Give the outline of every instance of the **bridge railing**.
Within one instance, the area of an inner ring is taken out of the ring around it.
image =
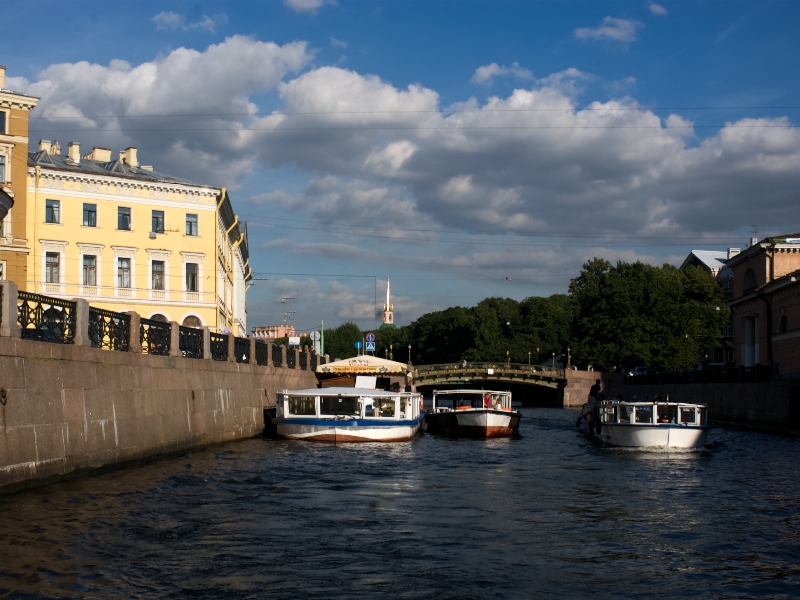
[[[421,377],[448,374],[464,374],[468,373],[481,374],[490,374],[519,375],[536,375],[557,378],[566,378],[564,369],[546,366],[510,363],[494,362],[462,362],[434,365],[427,365],[415,367],[416,376]]]

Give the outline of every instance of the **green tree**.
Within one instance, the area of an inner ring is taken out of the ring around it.
[[[337,327],[324,330],[325,344],[325,353],[329,355],[331,359],[338,358],[344,359],[356,356],[357,350],[354,342],[363,340],[363,334],[357,325],[351,322],[345,322]]]
[[[408,326],[408,341],[412,346],[412,355],[414,364],[439,364],[461,361],[473,346],[474,334],[473,328],[474,320],[471,309],[459,307],[453,307],[445,310],[424,314]]]

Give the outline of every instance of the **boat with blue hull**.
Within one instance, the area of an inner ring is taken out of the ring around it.
[[[279,438],[335,443],[366,442],[397,442],[408,441],[418,433],[423,419],[422,398],[420,394],[404,392],[388,392],[370,389],[348,388],[315,388],[280,392],[276,410],[276,415],[272,420]]]

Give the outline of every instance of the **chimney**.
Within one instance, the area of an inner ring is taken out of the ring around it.
[[[111,150],[106,148],[94,147],[91,153],[87,155],[89,159],[99,162],[109,162],[111,159]]]
[[[51,142],[48,140],[40,140],[39,143],[39,150],[42,151],[47,152],[45,153],[50,154],[51,150]]]
[[[727,253],[727,258],[728,260],[737,255],[742,251],[738,248],[728,248]]]
[[[143,170],[149,171],[151,172],[154,170],[152,165],[142,165],[140,168]]]
[[[80,153],[80,147],[79,143],[73,142],[68,143],[68,158],[76,163],[80,163],[81,156]]]
[[[120,159],[127,165],[133,167],[138,167],[137,149],[133,147],[130,147],[125,150],[120,152]]]
[[[0,66],[0,89],[4,88],[5,82],[5,75],[6,67],[1,65]]]
[[[750,240],[750,247],[752,247],[758,244],[758,238],[756,237],[751,237]]]

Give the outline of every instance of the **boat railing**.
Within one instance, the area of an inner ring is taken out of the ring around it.
[[[601,423],[607,424],[644,425],[672,425],[695,426],[706,426],[708,408],[707,404],[682,403],[678,402],[635,402],[613,401],[601,401],[598,405],[598,410]]]

